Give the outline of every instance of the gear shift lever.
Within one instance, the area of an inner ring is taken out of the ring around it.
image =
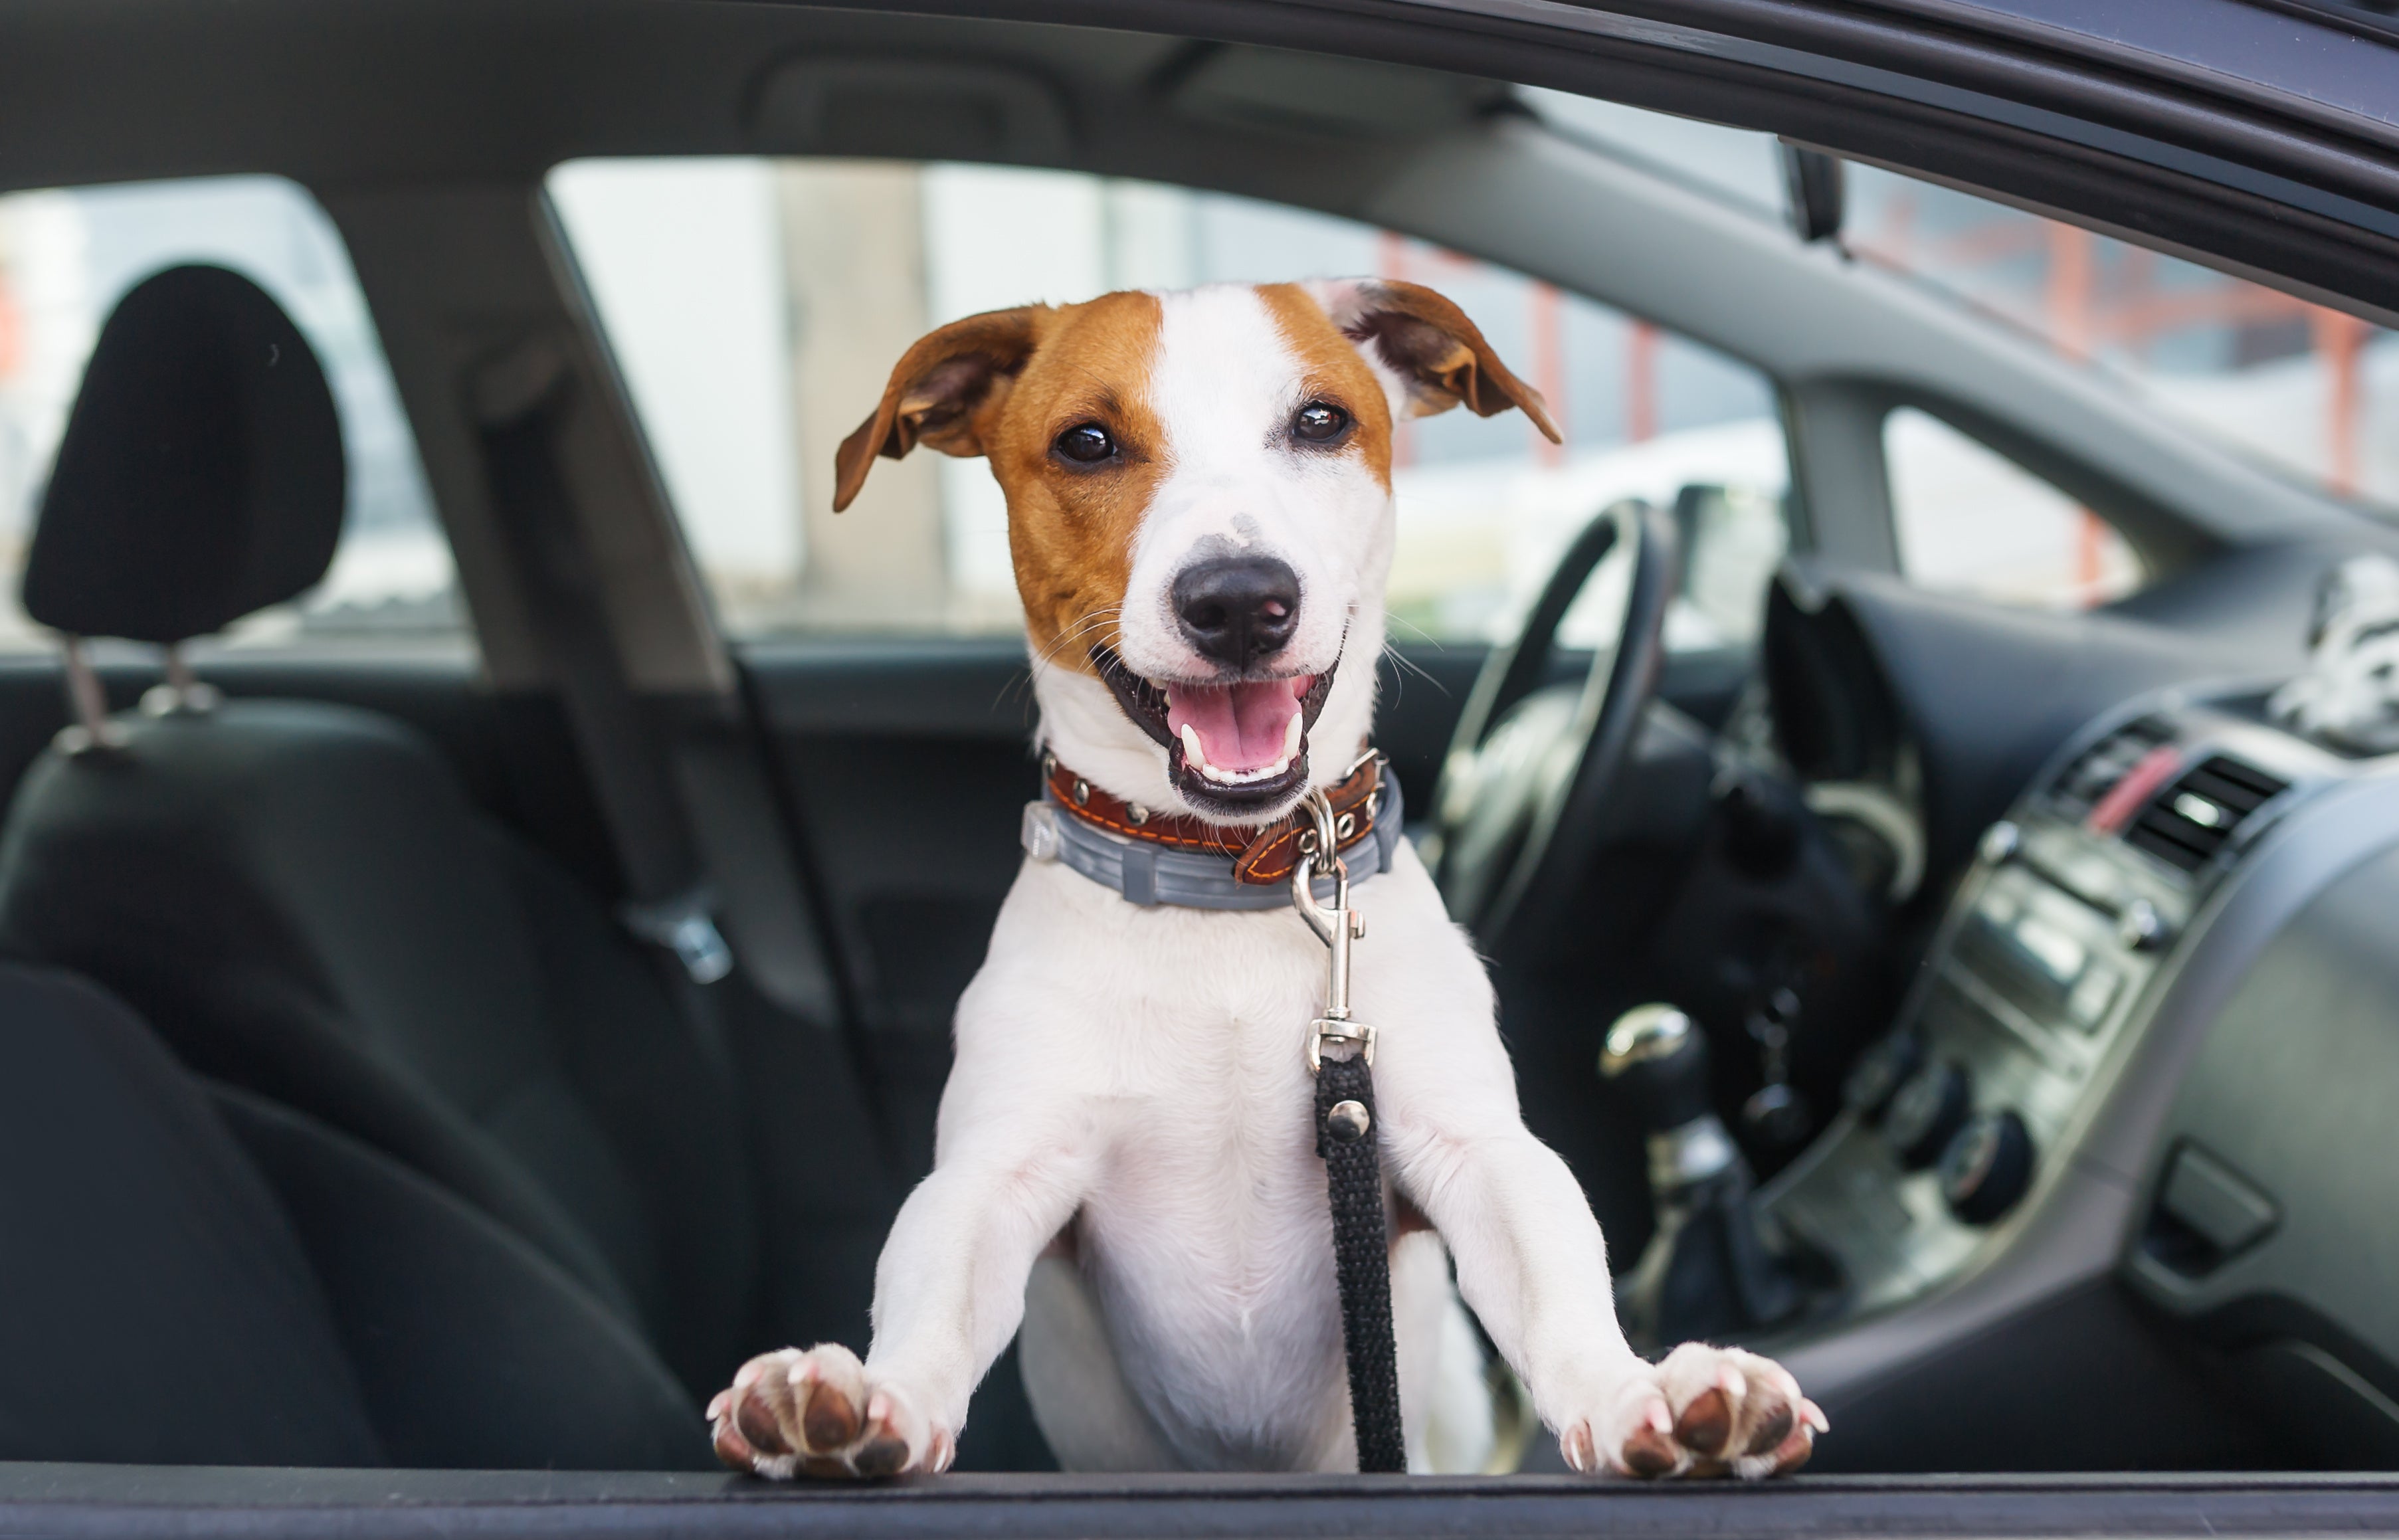
[[[1796,1261],[1764,1234],[1753,1204],[1754,1181],[1746,1161],[1714,1110],[1705,1038],[1687,1015],[1669,1005],[1647,1005],[1625,1013],[1608,1032],[1598,1067],[1603,1077],[1624,1087],[1648,1134],[1649,1177],[1657,1224],[1649,1244],[1619,1287],[1619,1315],[1636,1345],[1661,1346],[1689,1339],[1714,1339],[1785,1321],[1800,1310],[1805,1295]]]
[[[1740,1160],[1739,1153],[1714,1110],[1706,1042],[1687,1015],[1670,1005],[1655,1004],[1636,1007],[1621,1016],[1607,1033],[1600,1064],[1601,1075],[1622,1085],[1633,1099],[1649,1141],[1652,1193],[1674,1190],[1715,1177]]]

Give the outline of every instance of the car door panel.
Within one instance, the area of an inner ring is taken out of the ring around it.
[[[232,1540],[339,1533],[365,1540],[470,1531],[498,1536],[747,1536],[768,1531],[803,1536],[983,1536],[994,1540],[1050,1540],[1097,1535],[1161,1540],[1248,1532],[1262,1524],[1324,1536],[1572,1534],[2196,1535],[2391,1533],[2399,1526],[2399,1479],[2389,1476],[2207,1476],[2142,1474],[2102,1479],[2008,1476],[1802,1477],[1774,1483],[1606,1481],[1566,1476],[1416,1478],[1135,1475],[997,1479],[961,1474],[942,1479],[789,1488],[729,1475],[195,1469],[23,1464],[0,1466],[0,1522],[12,1533],[168,1535]]]

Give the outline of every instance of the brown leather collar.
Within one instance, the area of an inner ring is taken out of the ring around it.
[[[1115,797],[1045,754],[1043,763],[1048,785],[1058,805],[1080,820],[1121,837],[1159,844],[1179,850],[1231,858],[1238,882],[1266,886],[1287,881],[1297,861],[1299,834],[1311,824],[1304,810],[1296,810],[1270,822],[1253,826],[1215,825],[1190,816],[1155,813]],[[1381,805],[1382,756],[1369,750],[1343,781],[1326,790],[1335,824],[1337,851],[1346,851],[1373,835]]]

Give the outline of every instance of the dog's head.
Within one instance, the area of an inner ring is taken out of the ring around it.
[[[1394,421],[1464,406],[1485,416],[1517,406],[1556,439],[1540,395],[1508,371],[1463,312],[1432,290],[1394,281],[1349,280],[1109,294],[1084,304],[997,311],[952,323],[920,340],[896,366],[875,413],[840,447],[834,507],[854,499],[877,455],[898,458],[920,444],[955,455],[986,455],[1007,498],[1012,561],[1028,627],[1045,743],[1080,773],[1130,802],[1225,822],[1258,822],[1289,809],[1308,786],[1339,779],[1369,731],[1394,522],[1389,477]]]

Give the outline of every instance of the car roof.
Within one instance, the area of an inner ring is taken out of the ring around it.
[[[29,187],[245,170],[282,172],[321,192],[416,182],[529,183],[575,155],[790,151],[1014,160],[1105,170],[1117,125],[1187,121],[1212,105],[1189,82],[1226,48],[1320,50],[1281,67],[1281,95],[1300,111],[1146,162],[1143,173],[1212,185],[1223,158],[1308,152],[1293,181],[1341,169],[1340,146],[1425,132],[1489,104],[1477,78],[1548,85],[1759,129],[2030,206],[2390,321],[2399,313],[2399,108],[2378,83],[2399,75],[2399,36],[2297,7],[2217,0],[1626,0],[1620,8],[1533,0],[1363,0],[1335,7],[1197,0],[1167,9],[1132,0],[913,0],[908,9],[657,0],[20,0],[0,59],[0,186]],[[852,107],[796,131],[772,80],[803,62]],[[1045,108],[953,111],[961,70],[981,73],[985,101],[1049,101]]]

